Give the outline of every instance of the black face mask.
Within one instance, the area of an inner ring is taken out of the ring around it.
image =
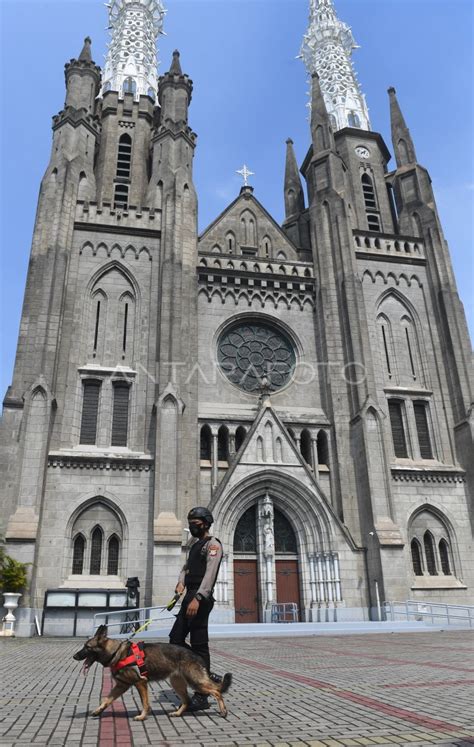
[[[189,524],[189,530],[192,536],[195,537],[200,538],[198,537],[203,537],[206,531],[206,527],[204,526],[199,526],[195,524]]]

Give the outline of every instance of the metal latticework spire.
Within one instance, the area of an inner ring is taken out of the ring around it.
[[[158,86],[158,66],[156,42],[159,35],[163,33],[163,20],[166,12],[161,0],[112,0],[106,6],[109,10],[109,20],[112,39],[109,45],[103,77],[102,94],[109,90],[117,91],[121,97],[125,92],[134,93],[136,97],[142,94],[156,97]]]
[[[332,0],[310,0],[309,28],[304,37],[300,54],[310,75],[317,71],[323,96],[334,131],[349,126],[370,130],[370,124],[367,106],[351,60],[352,50],[357,47],[350,27],[337,17]]]

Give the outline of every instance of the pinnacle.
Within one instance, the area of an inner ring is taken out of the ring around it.
[[[396,93],[396,89],[392,86],[390,86],[387,91],[389,95],[395,95]]]
[[[173,57],[169,73],[172,74],[181,76],[183,74],[182,71],[180,61],[180,54],[178,50],[173,51]]]
[[[294,143],[294,141],[290,138],[289,137],[286,141],[286,144],[289,145],[293,145]]]
[[[81,52],[79,56],[79,60],[88,62],[92,62],[91,49],[91,39],[88,35],[84,40],[84,45]]]

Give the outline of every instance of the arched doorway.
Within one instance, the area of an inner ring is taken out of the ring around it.
[[[296,534],[288,518],[277,508],[273,506],[273,501],[267,494],[246,510],[238,522],[234,535],[233,549],[234,557],[234,588],[235,622],[240,623],[258,622],[268,619],[272,602],[296,602],[301,620],[300,575]]]

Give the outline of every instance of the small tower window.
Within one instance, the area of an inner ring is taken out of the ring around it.
[[[421,459],[433,459],[433,454],[430,437],[427,413],[427,406],[425,402],[418,401],[413,404],[420,451]]]
[[[312,467],[311,442],[310,432],[305,428],[301,433],[300,446],[301,454],[306,464],[310,467]]]
[[[218,461],[223,462],[227,462],[229,454],[229,435],[228,430],[226,426],[220,426],[218,433]]]
[[[131,77],[129,77],[124,80],[123,85],[123,93],[130,93],[135,95],[137,90],[137,86],[136,81]]]
[[[153,88],[149,87],[147,91],[147,95],[153,100],[155,100],[155,92]]]
[[[246,430],[243,426],[239,426],[236,431],[235,440],[235,444],[236,452],[238,452],[242,446],[244,441],[246,437]]]
[[[86,380],[83,385],[83,403],[81,424],[80,441],[81,444],[96,444],[97,429],[98,410],[101,382],[96,380]]]
[[[329,114],[329,118],[332,129],[335,131],[337,130],[337,122],[336,118],[334,114]]]
[[[375,193],[371,177],[367,174],[362,174],[361,180],[364,198],[365,204],[366,209],[372,210],[376,209],[377,205],[376,204]]]
[[[403,418],[402,403],[398,401],[392,400],[389,403],[389,412],[392,435],[395,456],[398,458],[408,458],[407,444],[406,439]]]
[[[112,429],[111,446],[127,446],[128,434],[129,389],[127,382],[114,382],[113,389],[113,408]]]
[[[354,112],[350,112],[348,116],[348,123],[350,127],[359,128],[360,128],[361,125],[359,116]]]
[[[114,208],[126,210],[128,206],[128,186],[126,185],[117,184],[115,187]]]
[[[129,178],[131,169],[131,160],[132,142],[131,137],[127,134],[123,134],[119,139],[117,164],[116,177]]]
[[[369,231],[381,232],[380,231],[380,220],[378,215],[372,214],[373,215],[368,214],[367,216],[368,226]]]

